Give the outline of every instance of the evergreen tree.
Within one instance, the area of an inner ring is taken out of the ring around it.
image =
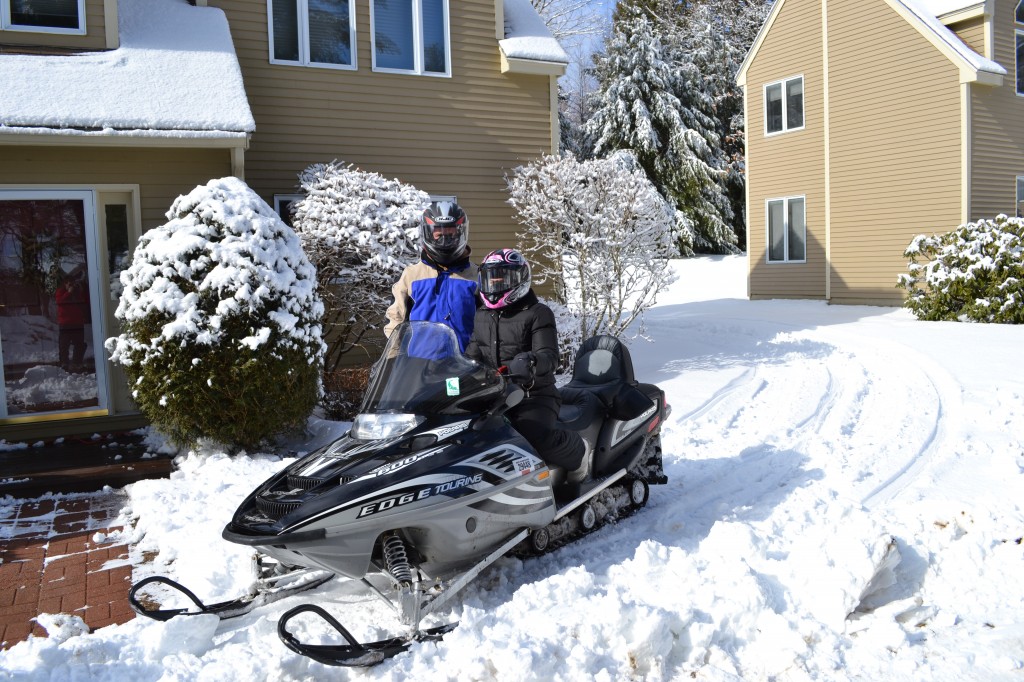
[[[176,199],[167,213],[168,223],[145,232],[135,250],[130,267],[119,275],[123,289],[116,312],[123,333],[105,342],[112,361],[123,366],[134,400],[152,424],[178,444],[191,445],[203,437],[234,447],[251,448],[284,431],[302,428],[320,396],[324,348],[321,325],[323,305],[316,291],[316,272],[303,251],[298,237],[259,196],[237,177],[216,179]]]
[[[720,139],[720,169],[724,171],[723,188],[727,195],[733,215],[731,223],[741,249],[746,249],[745,198],[745,123],[743,113],[743,92],[735,81],[740,66],[771,8],[771,0],[695,0],[688,3],[674,18],[681,48],[678,58],[690,61],[702,75],[702,87],[712,102],[711,114],[716,122],[716,131]]]
[[[623,148],[632,152],[645,172],[659,190],[676,208],[681,252],[735,252],[736,237],[730,224],[732,214],[724,188],[724,173],[719,151],[720,139],[717,133],[711,97],[702,89],[703,77],[694,62],[679,58],[683,45],[668,23],[650,19],[652,1],[637,6],[622,4],[604,55],[595,58],[595,74],[600,84],[595,111],[586,129],[597,137],[595,148],[598,155]]]

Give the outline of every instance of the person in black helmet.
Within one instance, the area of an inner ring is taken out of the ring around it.
[[[388,337],[398,325],[407,320],[422,320],[445,323],[455,331],[461,350],[465,349],[471,335],[476,307],[477,269],[469,260],[471,250],[468,244],[469,223],[465,211],[453,201],[433,202],[422,214],[420,229],[421,254],[419,262],[407,266],[392,288],[394,301],[385,314],[388,320],[384,330]]]
[[[511,249],[499,249],[488,254],[478,268],[479,289],[482,306],[477,311],[472,336],[465,352],[467,356],[497,368],[505,365],[511,378],[526,390],[526,397],[507,413],[512,424],[545,461],[572,471],[580,467],[586,449],[579,434],[557,428],[556,424],[561,398],[555,384],[555,371],[559,358],[556,323],[552,309],[539,301],[532,289],[529,263],[519,252]]]

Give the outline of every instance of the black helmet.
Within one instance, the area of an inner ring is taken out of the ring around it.
[[[432,203],[423,213],[421,223],[421,242],[428,255],[436,262],[447,266],[461,256],[468,243],[468,219],[463,209],[451,201],[440,201]]]
[[[488,254],[478,268],[478,283],[481,297],[485,306],[490,309],[502,308],[521,299],[529,292],[531,285],[531,275],[529,263],[519,252],[512,249],[498,249]]]

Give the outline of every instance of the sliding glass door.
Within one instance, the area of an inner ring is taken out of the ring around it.
[[[0,419],[39,417],[72,412],[92,412],[107,408],[102,315],[98,294],[101,268],[97,268],[95,201],[92,191],[59,191],[0,190],[0,357],[2,361],[2,394],[0,402]]]

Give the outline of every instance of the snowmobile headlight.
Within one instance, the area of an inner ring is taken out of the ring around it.
[[[359,440],[373,440],[395,438],[409,431],[424,421],[423,417],[412,414],[396,414],[392,413],[380,414],[363,413],[356,416],[353,422],[351,433],[352,437]]]

